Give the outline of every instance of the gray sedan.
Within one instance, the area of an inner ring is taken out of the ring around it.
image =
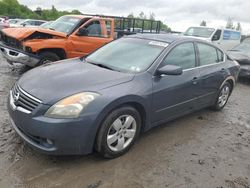
[[[158,34],[154,35],[147,34],[124,37],[108,44],[86,57],[66,60],[49,64],[32,70],[26,73],[19,79],[10,92],[8,108],[13,127],[20,136],[35,149],[48,154],[64,155],[73,154],[86,154],[96,151],[108,158],[118,157],[128,151],[134,143],[139,134],[165,122],[206,107],[210,107],[216,110],[221,110],[225,106],[234,87],[239,71],[239,65],[234,61],[230,60],[222,50],[201,40],[179,36]]]
[[[239,77],[243,77],[250,78],[250,43],[246,41],[245,42],[246,38],[242,43],[231,50],[228,51],[229,56],[233,59],[237,61],[240,65],[241,66],[240,70]]]

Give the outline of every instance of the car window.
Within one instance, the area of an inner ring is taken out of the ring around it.
[[[26,21],[22,24],[29,26],[30,25],[35,25],[35,21],[29,20],[30,21]]]
[[[186,43],[179,45],[172,50],[171,51],[163,61],[163,62],[161,65],[161,67],[165,65],[174,65],[182,67],[184,69],[194,68],[196,64],[195,51],[193,43]]]
[[[41,21],[36,21],[35,24],[36,26],[40,26],[41,24],[46,23]]]
[[[85,27],[88,31],[88,36],[101,37],[103,37],[101,31],[101,26],[99,21],[94,21],[92,22],[85,26]]]
[[[238,31],[236,31],[224,30],[223,35],[223,40],[240,40],[241,36],[241,33]]]
[[[220,39],[222,31],[219,29],[215,32],[215,33],[212,38],[212,41],[218,41]]]
[[[218,59],[219,63],[220,62],[224,61],[224,54],[221,50],[217,49]]]
[[[30,21],[26,21],[21,24],[23,25],[30,25]]]
[[[35,26],[36,25],[36,21],[31,21],[31,25]]]
[[[111,33],[111,21],[107,20],[106,19],[105,23],[107,34],[106,38],[107,37],[110,37]]]
[[[198,46],[200,62],[200,66],[207,65],[211,64],[216,63],[218,62],[217,51],[217,49],[209,45],[198,43],[197,46]]]

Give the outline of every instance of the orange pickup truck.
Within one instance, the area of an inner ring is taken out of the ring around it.
[[[46,63],[63,59],[85,56],[105,44],[108,43],[116,38],[125,34],[131,34],[138,33],[138,28],[135,28],[136,22],[138,26],[138,19],[131,19],[119,17],[98,16],[88,15],[66,15],[68,16],[63,16],[50,24],[48,29],[40,28],[11,28],[5,29],[0,32],[0,51],[10,64],[19,63],[33,67],[41,65]],[[151,26],[149,30],[145,30],[144,26],[147,20],[139,20],[142,24],[143,28],[139,28],[139,32],[143,33],[147,32],[152,33],[159,33],[160,29],[160,21],[151,21],[149,25]],[[117,26],[115,29],[115,22]]]

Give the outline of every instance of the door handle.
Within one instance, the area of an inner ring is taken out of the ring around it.
[[[198,78],[196,77],[194,77],[192,81],[192,82],[194,85],[198,83]]]

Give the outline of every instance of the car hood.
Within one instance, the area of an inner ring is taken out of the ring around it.
[[[67,36],[64,33],[51,30],[37,27],[35,28],[30,27],[24,28],[26,27],[21,27],[19,28],[8,28],[3,30],[3,33],[8,36],[14,38],[19,39],[17,40],[22,40],[30,36],[35,33],[40,34],[44,34],[41,36],[45,36],[45,35],[49,36],[53,36],[65,38]]]
[[[74,59],[66,60],[58,62],[55,62],[51,64],[36,68],[26,73],[19,79],[18,84],[22,89],[31,95],[41,100],[45,104],[53,104],[59,100],[68,96],[81,92],[89,91],[92,92],[97,92],[103,89],[126,82],[130,81],[134,78],[134,74],[124,73],[103,68],[83,61],[78,58]]]
[[[228,51],[228,54],[232,59],[237,61],[241,64],[250,64],[250,53],[248,53],[240,51],[236,51],[230,50],[232,51]]]

